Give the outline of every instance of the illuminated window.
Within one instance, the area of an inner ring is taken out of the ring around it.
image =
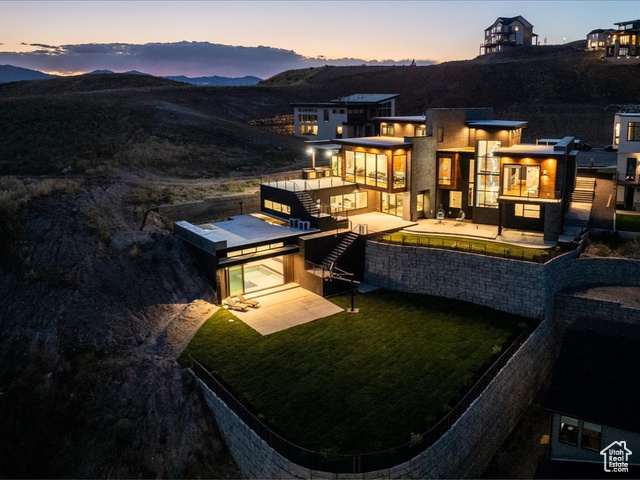
[[[395,134],[395,130],[394,125],[391,125],[383,124],[381,128],[381,135],[386,136],[392,136]]]
[[[515,216],[528,218],[532,218],[539,219],[540,217],[540,205],[524,204],[515,204]]]
[[[317,125],[299,125],[299,134],[302,135],[317,135],[318,129]]]
[[[400,155],[393,155],[393,188],[402,188],[405,186],[406,176],[406,154]]]
[[[619,145],[620,127],[620,123],[616,123],[615,126],[614,132],[615,134],[614,143],[615,145]]]
[[[452,159],[449,157],[443,157],[438,159],[438,185],[452,185]]]
[[[363,191],[349,194],[330,196],[330,205],[333,212],[338,212],[359,209],[368,207],[368,197],[367,192]]]
[[[290,206],[276,202],[268,200],[264,200],[264,208],[283,213],[288,214],[290,214]]]
[[[424,125],[420,125],[415,127],[415,136],[426,136],[426,126]]]
[[[640,141],[640,122],[629,122],[628,124],[627,141]]]
[[[336,138],[342,138],[343,132],[343,126],[337,126],[336,129]]]
[[[539,193],[540,166],[512,165],[505,165],[503,172],[503,195],[530,197],[538,197]]]
[[[477,142],[477,164],[476,187],[476,206],[487,208],[498,208],[498,202],[500,175],[500,158],[495,155],[495,151],[502,145],[500,141],[481,140]]]
[[[329,116],[330,109],[326,108],[323,111],[323,119],[324,123],[329,123],[330,119],[330,114]]]

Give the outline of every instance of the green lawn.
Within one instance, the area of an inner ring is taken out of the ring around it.
[[[412,433],[423,433],[449,410],[473,382],[474,376],[496,358],[499,354],[525,326],[523,318],[462,302],[427,296],[385,291],[356,296],[357,314],[341,313],[264,337],[239,320],[229,311],[221,309],[202,326],[180,358],[186,363],[189,354],[204,365],[233,390],[241,400],[287,440],[309,449],[340,453],[358,453],[382,450],[408,442]],[[344,295],[331,300],[345,309],[350,305],[350,296]]]
[[[640,232],[640,215],[636,214],[616,214],[616,230],[635,232]]]
[[[461,237],[430,235],[403,233],[383,234],[381,238],[384,241],[408,245],[417,245],[427,247],[454,249],[475,253],[519,259],[531,261],[539,261],[543,262],[549,259],[550,254],[554,253],[551,248],[532,248],[486,240]]]

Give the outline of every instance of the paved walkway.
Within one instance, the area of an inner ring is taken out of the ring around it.
[[[284,286],[245,296],[249,299],[259,300],[259,308],[250,308],[246,312],[238,311],[232,311],[238,318],[262,335],[267,335],[299,325],[343,311],[344,310],[331,302],[300,287],[293,282]]]
[[[593,205],[591,211],[591,228],[613,230],[613,220],[615,212],[616,202],[616,194],[614,184],[612,178],[596,178],[596,184],[595,195]]]

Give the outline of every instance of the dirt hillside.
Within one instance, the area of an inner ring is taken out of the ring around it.
[[[214,311],[210,287],[201,279],[179,240],[171,236],[162,219],[151,213],[147,227],[141,233],[127,199],[131,195],[131,186],[79,179],[64,190],[33,198],[12,215],[3,212],[1,229],[0,285],[0,477],[79,477],[88,478],[181,477],[232,478],[240,475],[220,437],[213,418],[195,391],[192,380],[174,360],[204,319]]]

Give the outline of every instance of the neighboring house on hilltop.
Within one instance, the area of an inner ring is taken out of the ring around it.
[[[627,210],[635,210],[640,211],[640,113],[616,113],[614,123],[614,134],[613,145],[618,149],[617,164],[617,207]]]
[[[348,138],[375,135],[379,133],[376,129],[377,125],[373,120],[374,117],[395,116],[395,99],[398,94],[355,94],[322,103],[294,103],[294,129],[295,135],[312,140],[326,140],[334,138]]]
[[[533,33],[533,25],[521,16],[514,17],[500,17],[491,25],[485,29],[484,40],[480,47],[480,55],[504,51],[509,48],[520,46],[527,46],[536,45],[538,35]]]
[[[634,64],[640,62],[640,19],[616,23],[619,29],[609,31],[606,42],[605,55],[605,60],[620,63],[629,63]]]
[[[234,217],[227,221],[197,226],[184,222],[176,223],[176,233],[197,249],[200,262],[214,281],[220,298],[293,281],[318,294],[330,295],[337,284],[322,282],[321,272],[334,264],[357,275],[364,269],[364,247],[368,233],[396,231],[415,224],[419,218],[434,218],[441,207],[448,217],[460,217],[462,212],[475,222],[496,225],[500,234],[503,228],[525,229],[543,232],[545,240],[556,241],[562,233],[564,215],[569,203],[575,180],[574,137],[566,137],[552,145],[521,145],[521,132],[528,122],[494,120],[491,108],[428,109],[423,116],[380,116],[371,118],[382,135],[308,142],[314,161],[327,163],[305,171],[303,178],[266,182],[261,185],[261,213]]]
[[[586,49],[589,51],[605,51],[608,37],[616,31],[612,29],[595,29],[587,34],[586,43]]]
[[[585,321],[583,325],[567,330],[554,368],[551,382],[544,406],[553,413],[550,436],[550,460],[576,461],[603,464],[610,448],[627,452],[624,456],[630,464],[640,464],[640,418],[637,409],[640,398],[640,385],[637,380],[640,370],[640,358],[637,354],[640,344],[640,333],[637,326],[616,324],[604,326]],[[597,471],[603,472],[600,466]]]

